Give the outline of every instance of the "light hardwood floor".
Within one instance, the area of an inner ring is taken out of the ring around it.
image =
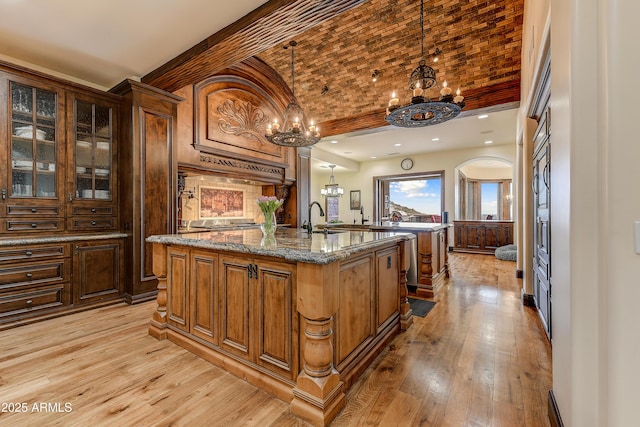
[[[289,413],[287,404],[235,377],[167,341],[158,341],[147,335],[147,325],[156,303],[150,302],[135,306],[117,305],[0,332],[0,402],[4,411],[16,410],[16,404],[25,404],[26,413],[0,412],[0,426],[305,426],[309,425]],[[435,306],[426,318],[415,317],[411,330],[401,334],[387,347],[347,393],[347,404],[331,426],[547,426],[547,394],[551,386],[551,350],[534,310],[523,306],[520,299],[520,282],[515,279],[515,264],[488,255],[450,254],[452,275],[443,287]]]

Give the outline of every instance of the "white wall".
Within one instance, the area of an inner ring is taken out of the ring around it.
[[[531,40],[536,40],[549,12],[551,25],[551,101],[552,269],[553,389],[565,426],[604,426],[621,427],[638,425],[640,414],[638,385],[640,381],[640,333],[637,304],[640,299],[640,256],[633,251],[633,222],[640,220],[640,192],[636,189],[640,178],[640,145],[636,140],[640,132],[634,97],[640,89],[636,73],[640,66],[640,52],[635,41],[640,2],[632,0],[556,0],[552,2],[526,2],[525,27],[523,38],[523,101],[527,101],[533,74],[526,50]],[[539,42],[535,52],[541,52]]]
[[[515,135],[513,144],[484,146],[474,149],[454,150],[410,156],[414,161],[414,167],[409,171],[403,170],[400,166],[401,157],[384,160],[365,162],[361,163],[359,172],[350,174],[334,172],[335,181],[345,190],[345,195],[340,201],[340,219],[346,222],[352,223],[354,218],[354,212],[349,210],[349,191],[354,190],[360,190],[362,203],[366,217],[373,220],[374,199],[373,176],[379,176],[445,170],[445,210],[450,213],[450,221],[454,219],[455,205],[455,168],[468,160],[476,158],[492,158],[506,160],[512,164],[515,160]],[[324,204],[319,192],[329,180],[329,175],[313,171],[311,178],[311,200],[317,200]],[[324,218],[318,217],[318,211],[314,209],[312,216],[313,223],[324,222]],[[360,222],[360,214],[356,212],[355,219]]]

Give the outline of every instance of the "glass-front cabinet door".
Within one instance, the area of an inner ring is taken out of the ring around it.
[[[112,200],[114,196],[113,191],[113,184],[114,131],[113,120],[114,109],[112,105],[93,102],[76,98],[74,102],[75,124],[74,142],[73,146],[75,162],[74,179],[75,192],[74,197],[78,200]]]
[[[58,199],[61,187],[59,168],[61,158],[60,143],[58,136],[59,118],[61,114],[59,110],[59,101],[61,94],[54,89],[49,90],[20,82],[9,81],[9,95],[11,112],[10,125],[10,137],[8,157],[8,185],[6,197],[13,199]]]

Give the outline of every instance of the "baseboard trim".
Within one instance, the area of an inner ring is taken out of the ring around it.
[[[554,390],[549,390],[548,397],[548,416],[551,427],[564,427],[553,391]]]
[[[534,297],[532,294],[528,294],[524,292],[524,290],[523,289],[521,296],[523,305],[529,307],[534,307],[536,306]]]
[[[524,276],[523,270],[519,269],[517,269],[516,272],[516,278],[523,278]]]
[[[140,303],[149,301],[155,299],[157,296],[158,291],[156,290],[154,291],[136,295],[126,294],[124,296],[124,300],[127,304],[132,305],[138,304]]]

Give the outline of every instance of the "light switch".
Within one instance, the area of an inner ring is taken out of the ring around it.
[[[635,231],[635,252],[640,255],[640,221],[635,221],[634,225]]]

